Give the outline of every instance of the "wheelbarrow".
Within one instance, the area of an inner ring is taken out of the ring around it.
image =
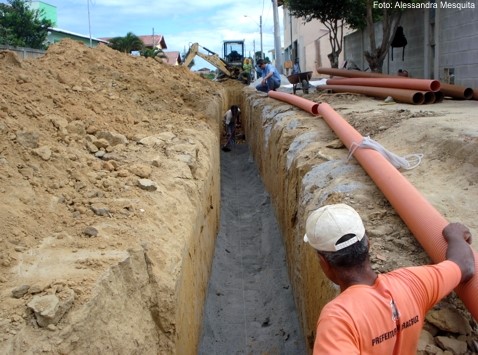
[[[310,86],[309,81],[312,75],[312,71],[308,71],[310,72],[302,72],[294,74],[292,74],[288,76],[287,77],[289,81],[293,86],[293,94],[297,94],[296,93],[297,90],[301,90],[306,94],[310,93],[309,92],[309,88]]]

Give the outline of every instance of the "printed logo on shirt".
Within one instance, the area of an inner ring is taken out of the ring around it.
[[[419,316],[417,315],[400,324],[398,323],[396,327],[392,330],[386,332],[374,338],[372,338],[372,346],[378,345],[384,341],[388,340],[395,337],[398,333],[398,332],[410,327],[419,322]]]

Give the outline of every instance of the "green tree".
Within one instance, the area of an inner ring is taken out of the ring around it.
[[[309,22],[316,18],[327,28],[329,41],[332,49],[328,56],[332,68],[337,68],[339,56],[342,51],[343,43],[343,23],[346,22],[350,26],[356,28],[364,25],[363,17],[355,15],[360,12],[365,14],[365,5],[362,1],[346,0],[285,0],[285,3],[292,15],[298,18],[303,18],[304,22]]]
[[[364,29],[369,37],[370,49],[364,51],[364,55],[368,63],[371,70],[375,72],[382,72],[383,62],[387,54],[402,15],[402,7],[395,7],[396,0],[382,0],[379,2],[372,0],[345,0],[341,1],[333,0],[285,0],[285,2],[294,16],[304,18],[305,22],[311,21],[313,19],[319,19],[329,30],[329,38],[332,47],[332,51],[329,55],[332,67],[336,67],[335,62],[342,49],[342,38],[338,39],[338,26],[342,24],[342,21],[353,29]],[[378,45],[376,29],[382,30],[382,39]],[[402,0],[401,3],[421,2],[424,0]],[[375,23],[381,20],[381,27],[376,27]]]
[[[43,13],[39,10],[34,10],[30,8],[25,0],[7,0],[8,4],[0,3],[0,43],[13,46],[26,47],[38,49],[46,49],[45,43],[48,33],[48,28],[52,26],[51,21],[43,18]]]
[[[109,40],[110,47],[114,49],[128,54],[134,51],[140,51],[144,49],[144,44],[142,40],[132,32],[128,32],[125,37],[115,37]]]
[[[144,48],[140,53],[142,56],[152,58],[167,58],[167,57],[163,50],[159,48]]]
[[[254,55],[254,61],[256,62],[260,59],[262,59],[262,52],[260,51],[256,51]]]
[[[366,31],[369,37],[370,49],[364,51],[364,55],[369,65],[370,70],[374,72],[382,72],[383,64],[385,58],[388,52],[395,33],[401,19],[402,11],[400,8],[394,8],[395,0],[389,0],[383,1],[380,3],[386,5],[381,9],[374,8],[374,0],[365,0],[366,4],[366,12],[365,16],[366,22]],[[381,23],[382,39],[379,45],[377,45],[375,21],[380,19]],[[401,1],[405,3],[415,2],[417,1]]]

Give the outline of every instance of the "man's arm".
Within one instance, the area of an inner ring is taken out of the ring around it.
[[[272,64],[266,64],[266,68],[264,68],[264,71],[267,71],[267,73],[264,77],[264,81],[265,80],[269,79],[272,75],[273,73],[271,69],[270,70],[270,65]]]
[[[467,227],[460,223],[450,223],[443,229],[442,234],[448,244],[448,247],[446,253],[446,259],[455,262],[460,268],[462,275],[461,282],[465,282],[472,278],[475,272],[475,263],[473,251],[470,246],[472,239],[471,233]]]

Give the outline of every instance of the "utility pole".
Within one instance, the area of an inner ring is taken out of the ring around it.
[[[274,36],[275,58],[275,66],[276,68],[279,72],[281,75],[283,72],[282,57],[281,42],[280,31],[278,11],[278,7],[277,0],[272,0],[273,6],[274,29]]]
[[[90,0],[87,0],[88,17],[89,34],[89,39],[90,49],[92,46],[92,40],[91,29],[90,12],[90,8],[89,6]]]
[[[263,38],[262,21],[262,14],[260,17],[260,38],[261,54],[261,58],[264,59],[265,57],[264,58],[263,45]]]
[[[261,59],[264,59],[265,57],[263,51],[263,39],[262,22],[262,16],[261,14],[259,23],[260,35],[260,43]],[[255,47],[254,50],[254,59],[256,56]],[[249,17],[248,15],[244,15],[244,17]],[[257,22],[253,20],[253,23],[254,21],[257,25]]]

